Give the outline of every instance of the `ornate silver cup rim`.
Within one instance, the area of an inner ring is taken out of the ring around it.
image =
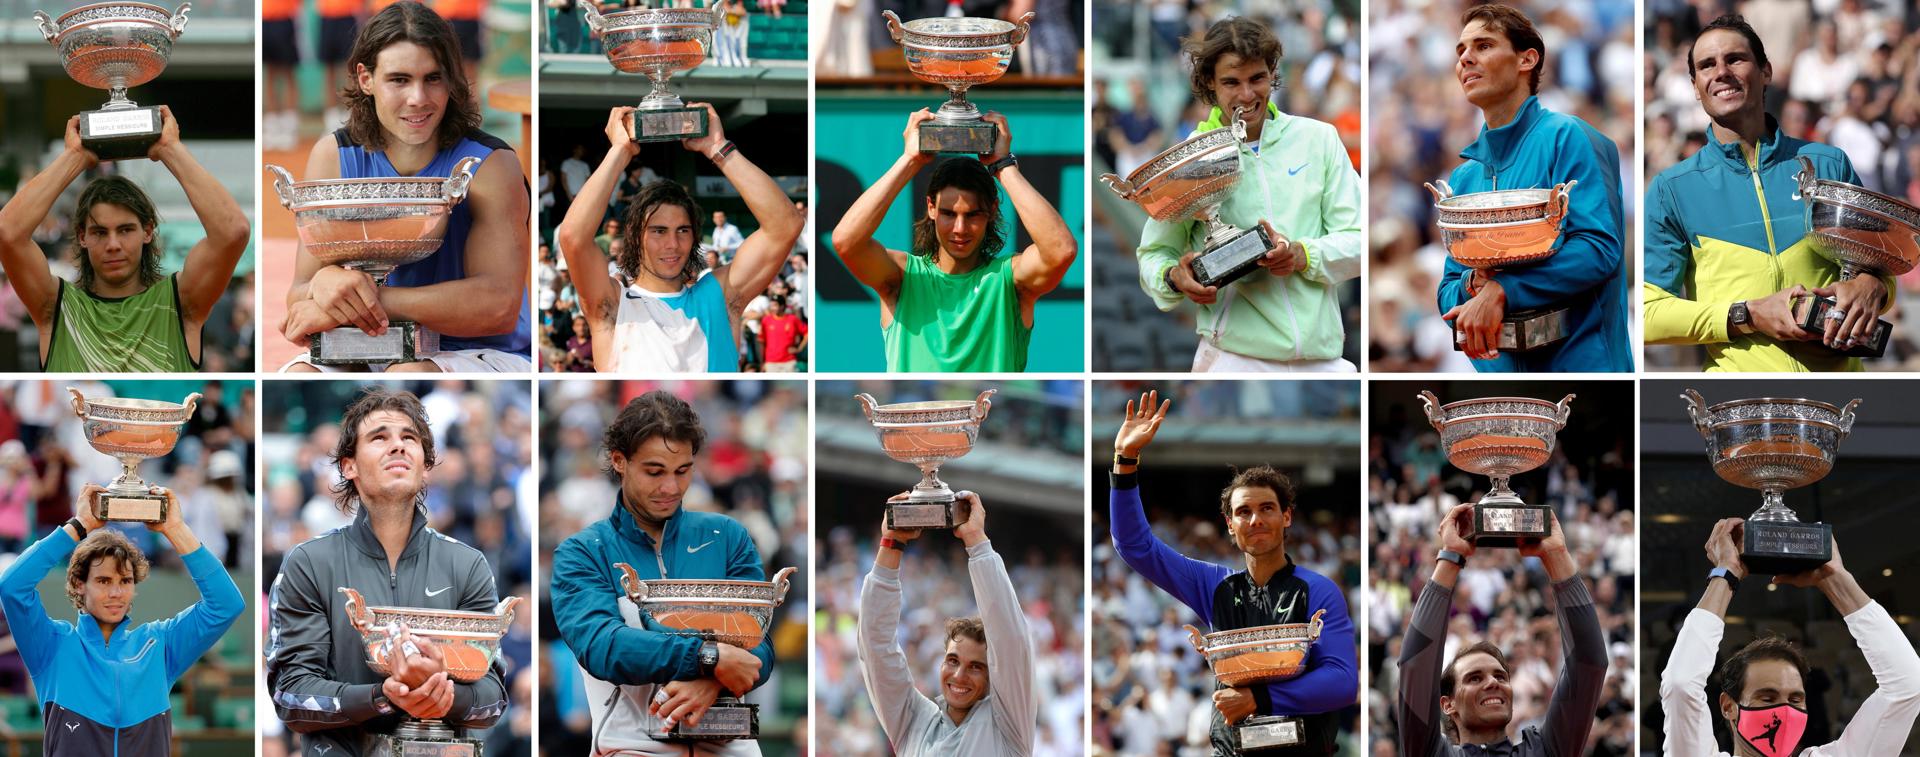
[[[1557,403],[1534,398],[1505,396],[1487,397],[1463,400],[1442,404],[1432,392],[1423,390],[1420,395],[1431,423],[1438,429],[1450,424],[1470,420],[1479,420],[1501,418],[1517,418],[1553,420],[1564,426],[1570,412],[1570,403],[1578,395],[1570,393]],[[1469,412],[1476,405],[1512,404],[1540,408],[1540,413],[1512,412]]]
[[[353,206],[386,206],[455,205],[464,200],[474,173],[481,161],[480,157],[461,158],[449,177],[419,177],[344,178],[295,181],[287,169],[271,163],[264,167],[275,175],[274,186],[282,206],[295,212],[313,209]]]
[[[1444,228],[1494,228],[1534,223],[1544,220],[1557,224],[1567,211],[1570,193],[1578,181],[1571,180],[1550,188],[1533,188],[1496,190],[1456,195],[1444,179],[1424,185],[1435,198],[1434,207],[1438,216],[1437,224]]]
[[[55,18],[37,10],[34,17],[39,21],[42,34],[49,42],[57,43],[65,34],[88,26],[106,23],[145,22],[168,30],[171,37],[177,38],[184,28],[186,21],[185,14],[191,10],[191,2],[184,2],[173,12],[159,5],[150,3],[122,0],[86,4],[72,9]],[[101,13],[110,10],[120,11],[118,15]]]
[[[148,425],[165,426],[182,424],[191,418],[202,395],[196,392],[191,394],[181,403],[143,399],[109,397],[87,398],[77,388],[68,387],[71,397],[70,403],[77,417],[85,419],[135,425]]]
[[[793,567],[782,568],[768,581],[721,579],[640,579],[636,571],[628,563],[615,563],[614,567],[622,572],[621,583],[624,594],[636,604],[662,604],[685,605],[713,604],[763,606],[774,609],[782,604],[790,588],[791,577],[797,570]]]
[[[1026,13],[1017,23],[998,19],[974,17],[931,17],[902,22],[897,14],[890,10],[882,10],[896,41],[903,45],[927,50],[956,51],[977,50],[983,52],[1006,46],[1017,46],[1025,40],[1034,12]]]
[[[1289,642],[1313,643],[1322,633],[1325,609],[1316,611],[1307,623],[1278,624],[1217,631],[1202,634],[1193,624],[1183,626],[1190,634],[1190,642],[1198,652],[1204,656],[1219,654]]]
[[[435,637],[497,639],[504,635],[512,620],[516,608],[525,598],[512,596],[501,599],[493,612],[436,609],[398,606],[369,606],[357,590],[343,587],[338,590],[347,595],[347,610],[349,621],[361,632],[377,629],[377,618],[383,615],[405,615],[417,618],[438,619],[455,623],[479,623],[497,624],[498,631],[472,631],[435,628],[431,626],[409,626],[408,630],[418,635]]]
[[[1818,178],[1810,158],[1803,155],[1796,158],[1803,168],[1795,174],[1796,188],[1793,198],[1797,200],[1807,196],[1818,202],[1826,202],[1877,215],[1888,221],[1905,225],[1920,233],[1920,208],[1897,198],[1847,182]]]
[[[870,395],[864,393],[856,395],[871,425],[877,428],[910,428],[951,425],[970,422],[977,423],[985,418],[991,407],[991,396],[997,393],[997,389],[985,389],[973,401],[951,400],[880,404]]]
[[[1854,410],[1863,400],[1855,398],[1842,407],[1823,401],[1804,398],[1772,397],[1759,397],[1725,401],[1708,405],[1700,393],[1690,388],[1683,391],[1682,398],[1687,400],[1690,417],[1703,436],[1708,436],[1713,429],[1759,423],[1792,422],[1823,426],[1837,429],[1843,438],[1849,434],[1856,418]],[[1764,406],[1807,407],[1831,415],[1833,419],[1795,416],[1790,414],[1764,415],[1743,418],[1730,416],[1739,408]]]
[[[596,37],[612,32],[641,28],[648,29],[671,29],[680,28],[713,30],[718,27],[724,12],[720,4],[716,2],[705,8],[637,8],[611,12],[602,12],[595,8],[584,6],[589,30]]]

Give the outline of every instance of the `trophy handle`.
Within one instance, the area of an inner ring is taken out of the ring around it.
[[[498,603],[495,614],[500,617],[503,625],[510,625],[512,621],[517,606],[525,600],[521,596],[509,596]]]
[[[644,582],[640,580],[635,570],[628,563],[614,563],[614,567],[622,572],[621,584],[626,596],[638,606],[646,597],[647,589]]]
[[[1795,157],[1802,168],[1794,176],[1796,188],[1792,196],[1792,200],[1801,200],[1805,196],[1811,196],[1816,181],[1818,180],[1812,160],[1806,156],[1802,155]]]
[[[1570,416],[1571,402],[1577,395],[1570,393],[1557,403],[1556,402],[1558,422],[1563,428]]]
[[[1424,184],[1425,188],[1433,195],[1436,203],[1443,201],[1452,197],[1454,193],[1447,182],[1444,180],[1436,180]]]
[[[340,587],[338,591],[346,595],[345,610],[349,620],[356,629],[364,634],[372,628],[373,615],[367,607],[361,594],[354,589],[346,587]]]
[[[983,421],[987,416],[991,406],[991,402],[990,397],[997,393],[997,389],[986,389],[981,392],[976,399],[973,416],[975,423]]]
[[[48,43],[54,43],[59,35],[59,30],[49,15],[42,11],[35,10],[32,15],[36,25],[43,36]]]
[[[79,390],[73,387],[67,387],[67,389],[72,396],[70,400],[70,404],[76,416],[81,418],[85,418],[85,398]]]
[[[1245,120],[1241,117],[1239,111],[1236,110],[1232,115],[1232,120],[1229,128],[1231,129],[1237,143],[1241,143],[1245,141],[1247,137],[1246,126]],[[1245,147],[1240,148],[1244,153]]]
[[[1854,410],[1863,400],[1857,398],[1850,401],[1843,409],[1839,420],[1839,424],[1842,440],[1849,434],[1856,418]]]
[[[723,26],[725,19],[725,12],[723,3],[718,0],[712,0],[711,5],[710,22],[713,28],[717,30]]]
[[[190,418],[194,415],[198,403],[203,397],[202,393],[194,392],[189,395],[183,400],[184,412],[185,417]]]
[[[274,164],[266,164],[265,168],[275,175],[273,186],[283,208],[291,209],[292,196],[292,186],[296,181],[287,169]]]
[[[595,3],[581,3],[580,6],[585,13],[584,19],[592,37],[597,38],[601,37],[606,27],[606,23],[603,16],[597,8]]]
[[[1325,608],[1316,611],[1309,621],[1308,636],[1308,642],[1312,643],[1317,641],[1321,634],[1323,629],[1323,617],[1326,612]]]
[[[1441,403],[1435,394],[1428,390],[1423,390],[1418,394],[1423,403],[1425,415],[1436,430],[1442,430],[1445,424],[1444,414],[1441,408]]]
[[[864,393],[860,393],[855,396],[856,401],[860,404],[863,411],[870,423],[874,420],[874,413],[877,406],[877,402],[871,395]]]
[[[1549,199],[1547,221],[1554,228],[1558,230],[1568,211],[1570,200],[1570,192],[1577,183],[1577,180],[1570,180],[1564,183],[1555,186]]]
[[[1017,47],[1023,44],[1029,33],[1031,23],[1037,14],[1030,10],[1014,23],[1015,27],[1011,36],[1011,45]]]
[[[897,14],[890,10],[883,10],[882,14],[886,21],[889,33],[893,41],[897,44],[901,42],[904,32],[904,28]]]
[[[1689,388],[1684,390],[1682,397],[1688,402],[1688,413],[1696,428],[1703,438],[1710,438],[1711,434],[1710,423],[1710,416],[1707,410],[1707,404],[1701,394],[1693,389]]]
[[[1189,634],[1189,641],[1195,650],[1204,657],[1207,652],[1204,642],[1204,636],[1194,625],[1187,624],[1182,626]]]
[[[444,184],[444,193],[449,200],[450,205],[456,205],[462,202],[468,193],[468,188],[474,174],[475,169],[481,161],[479,157],[469,156],[459,161]]]
[[[191,2],[182,2],[169,20],[169,25],[172,38],[177,39],[184,31],[188,22],[187,14],[191,9]]]
[[[793,567],[786,567],[777,572],[772,581],[776,590],[775,606],[777,607],[783,604],[790,587],[792,574],[797,570]]]
[[[1130,199],[1136,188],[1129,182],[1112,173],[1108,173],[1103,175],[1098,179],[1112,191],[1123,199]]]

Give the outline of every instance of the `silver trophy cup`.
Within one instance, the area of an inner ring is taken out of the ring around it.
[[[1860,399],[1854,399],[1841,409],[1824,402],[1794,398],[1758,398],[1724,402],[1709,406],[1698,392],[1689,388],[1684,394],[1690,418],[1703,437],[1713,470],[1727,482],[1763,492],[1763,505],[1744,520],[1742,560],[1751,572],[1763,574],[1795,574],[1816,568],[1831,560],[1832,532],[1830,524],[1802,522],[1784,502],[1784,490],[1815,484],[1831,471],[1840,441],[1850,433]]]
[[[1901,200],[1848,183],[1818,178],[1811,158],[1800,156],[1794,197],[1804,202],[1808,241],[1815,252],[1839,265],[1843,281],[1861,275],[1898,277],[1913,269],[1920,260],[1920,209]],[[1812,296],[1795,303],[1795,314],[1803,329],[1819,332],[1825,329],[1828,310],[1835,304],[1832,297]],[[1861,357],[1881,357],[1890,341],[1892,323],[1879,318],[1868,340],[1840,350],[1845,355]]]
[[[933,401],[880,405],[869,395],[863,393],[855,396],[875,430],[885,454],[894,460],[915,465],[922,471],[923,477],[904,500],[893,500],[886,505],[885,526],[892,529],[952,528],[962,523],[955,507],[956,495],[938,476],[939,467],[947,461],[968,454],[977,438],[979,426],[991,409],[990,397],[998,391],[989,389],[981,392],[974,401]]]
[[[1434,204],[1443,245],[1453,260],[1472,270],[1489,270],[1546,260],[1560,248],[1556,245],[1567,212],[1570,192],[1577,182],[1569,181],[1549,189],[1500,190],[1456,195],[1444,180],[1424,185],[1435,198]],[[1504,317],[1496,346],[1498,350],[1522,352],[1557,343],[1567,337],[1566,308],[1546,308],[1509,313]],[[1465,335],[1455,330],[1454,349],[1465,349]]]
[[[1269,249],[1289,244],[1286,238],[1270,239],[1262,226],[1245,231],[1219,220],[1219,209],[1240,179],[1242,168],[1240,144],[1245,138],[1245,122],[1236,117],[1229,126],[1202,132],[1152,157],[1122,180],[1114,174],[1101,175],[1100,180],[1117,195],[1142,207],[1153,219],[1165,222],[1201,221],[1205,232],[1201,253],[1192,260],[1193,276],[1201,286],[1224,286],[1253,271]]]
[[[1307,655],[1322,633],[1324,611],[1315,612],[1307,623],[1281,624],[1219,631],[1204,635],[1193,625],[1184,625],[1194,649],[1205,659],[1216,678],[1227,687],[1259,686],[1294,678],[1304,672]],[[1305,741],[1304,721],[1296,716],[1254,715],[1243,719],[1229,729],[1236,744],[1242,752],[1255,752],[1298,746]]]
[[[1440,433],[1443,448],[1451,465],[1472,473],[1490,476],[1492,490],[1472,507],[1472,522],[1462,536],[1480,548],[1516,548],[1523,541],[1544,539],[1551,534],[1552,514],[1550,506],[1526,504],[1508,485],[1511,476],[1538,468],[1549,459],[1568,418],[1574,394],[1569,394],[1557,403],[1521,397],[1496,397],[1465,400],[1442,405],[1431,391],[1423,391],[1419,394],[1429,421]]]
[[[769,581],[715,580],[642,580],[628,563],[615,563],[614,567],[622,572],[621,585],[625,598],[634,604],[643,618],[671,634],[696,637],[750,650],[760,645],[772,628],[774,611],[784,602],[795,567],[783,568]],[[660,740],[715,741],[758,738],[758,707],[723,693],[694,727],[681,723],[670,725],[655,718],[648,730],[649,735]]]
[[[674,141],[707,136],[709,127],[706,108],[689,107],[671,90],[670,79],[674,74],[699,67],[711,51],[713,35],[722,22],[723,12],[718,1],[705,8],[640,8],[604,14],[592,3],[581,4],[590,33],[601,40],[607,59],[618,72],[646,75],[653,88],[640,102],[628,122],[629,135],[637,142]]]
[[[431,645],[439,652],[448,676],[458,683],[472,683],[483,678],[500,655],[500,641],[510,628],[515,608],[523,599],[516,596],[501,599],[493,613],[389,606],[368,606],[360,592],[343,586],[337,590],[345,596],[345,613],[362,638],[368,667],[378,674],[392,676],[392,660],[401,655],[421,655],[423,645]],[[437,719],[416,719],[408,717],[391,734],[379,737],[391,757],[483,757],[482,740],[462,736],[459,730]],[[400,629],[405,629],[409,638],[403,641]]]
[[[162,133],[162,116],[158,107],[137,105],[127,97],[127,89],[152,81],[167,67],[174,42],[185,29],[191,4],[183,2],[171,13],[159,6],[140,2],[104,2],[80,6],[55,19],[38,10],[32,14],[41,36],[56,47],[68,77],[84,86],[109,90],[109,100],[101,109],[79,113],[81,144],[102,160],[112,161],[145,156]]]
[[[145,459],[167,455],[175,448],[183,425],[193,416],[201,395],[193,392],[179,404],[162,401],[118,398],[87,398],[77,389],[68,386],[72,411],[81,419],[84,438],[97,451],[116,458],[122,467],[122,472],[93,502],[94,516],[103,521],[159,523],[169,516],[167,495],[150,492],[150,485],[137,475],[136,470]]]
[[[919,150],[924,153],[991,154],[997,137],[997,127],[983,120],[979,109],[967,99],[968,88],[998,80],[1010,66],[1013,50],[1024,42],[1035,14],[1029,11],[1017,22],[971,17],[941,17],[925,18],[903,23],[893,11],[882,11],[892,39],[901,46],[910,72],[923,81],[947,87],[951,97],[934,112],[934,119],[919,126]]]
[[[458,162],[451,177],[417,177],[321,180],[296,182],[287,170],[274,164],[265,167],[275,174],[274,186],[282,205],[294,213],[297,232],[303,249],[325,265],[337,265],[366,273],[380,286],[396,267],[426,259],[441,248],[452,208],[464,200],[480,158],[468,157]],[[439,350],[439,335],[411,321],[393,321],[379,337],[347,325],[311,336],[309,358],[316,365],[362,365],[410,362]]]

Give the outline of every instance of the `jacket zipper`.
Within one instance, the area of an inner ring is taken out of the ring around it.
[[[1759,148],[1756,144],[1753,156],[1748,161],[1752,181],[1760,209],[1768,241],[1770,255],[1777,257],[1778,253],[1766,199],[1764,194],[1758,161]],[[1773,264],[1777,275],[1779,267],[1777,261]]]

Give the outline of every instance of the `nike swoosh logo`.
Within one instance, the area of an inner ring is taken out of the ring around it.
[[[1290,614],[1294,605],[1292,602],[1282,607],[1276,607],[1276,615],[1283,618]]]
[[[1304,163],[1297,167],[1289,170],[1287,175],[1291,176],[1296,174],[1300,171],[1304,169],[1308,164]]]
[[[71,732],[77,729],[78,723],[70,722],[65,724],[66,728]]]
[[[425,593],[428,598],[435,597],[447,591],[452,587],[448,586],[438,590],[426,590]]]
[[[710,541],[696,547],[690,546],[687,549],[688,553],[692,554],[696,553],[707,546],[711,545],[714,541]]]

